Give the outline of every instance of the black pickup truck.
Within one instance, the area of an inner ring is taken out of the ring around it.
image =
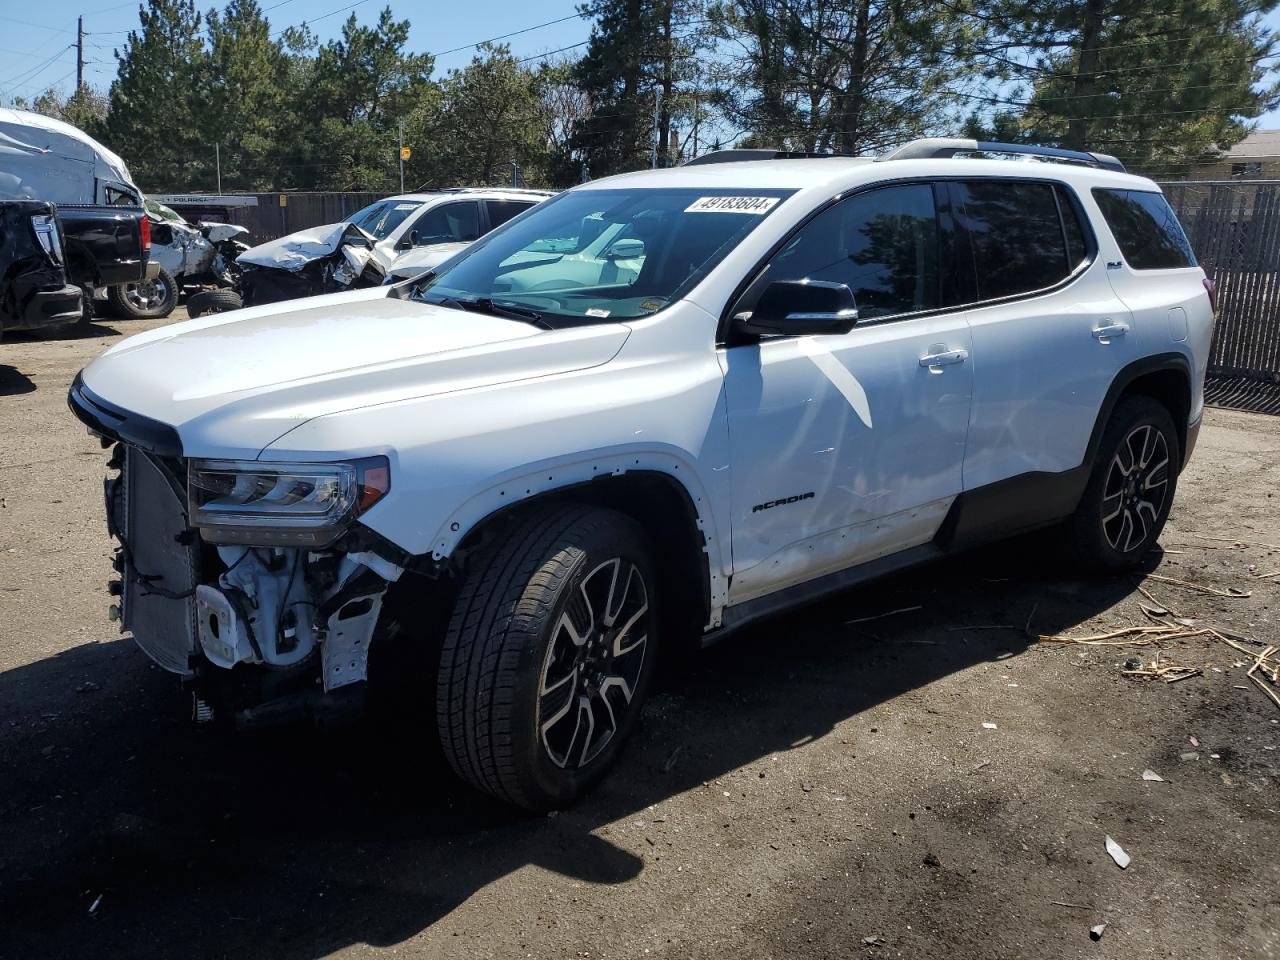
[[[65,244],[54,204],[37,201],[12,201],[0,203],[0,334],[14,330],[29,330],[79,321],[83,311],[82,289],[77,285],[68,281],[65,257]]]
[[[93,290],[153,278],[158,273],[158,264],[149,260],[151,244],[150,223],[142,206],[79,205],[58,204],[57,208],[66,242],[68,278],[85,291],[85,312],[91,314]]]

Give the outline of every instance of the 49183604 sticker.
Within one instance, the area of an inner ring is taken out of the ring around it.
[[[749,196],[709,196],[699,198],[687,207],[684,212],[689,213],[733,213],[753,215],[762,215],[766,213],[779,202],[779,197]]]

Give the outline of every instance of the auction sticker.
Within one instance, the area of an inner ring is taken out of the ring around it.
[[[723,213],[734,213],[754,215],[763,215],[773,208],[780,200],[776,197],[728,196],[709,196],[700,198],[685,209],[686,213],[712,212]]]

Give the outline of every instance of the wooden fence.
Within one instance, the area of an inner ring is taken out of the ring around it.
[[[1209,363],[1209,377],[1280,383],[1280,181],[1216,181],[1212,182],[1168,182],[1161,185],[1185,229],[1203,268],[1217,283],[1219,313]]]
[[[236,208],[231,215],[232,221],[248,228],[254,241],[258,243],[277,238],[302,229],[339,222],[369,204],[388,195],[381,193],[357,192],[293,192],[257,194],[258,203],[256,207]]]

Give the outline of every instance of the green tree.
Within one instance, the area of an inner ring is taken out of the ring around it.
[[[205,78],[207,55],[201,36],[201,18],[193,0],[148,0],[139,10],[140,26],[129,33],[122,50],[117,50],[118,72],[109,92],[107,114],[100,131],[107,145],[124,156],[140,186],[147,191],[212,186],[213,150],[202,129],[197,97],[193,96]]]
[[[659,165],[678,163],[680,142],[672,132],[696,110],[695,95],[701,84],[703,68],[698,56],[711,44],[701,0],[593,0],[579,9],[595,20],[586,53],[575,68],[576,83],[588,97],[590,108],[573,139],[573,146],[594,177],[651,165],[655,143],[655,115]]]
[[[510,183],[515,163],[532,179],[541,179],[548,152],[541,116],[537,74],[523,68],[506,45],[494,46],[485,43],[465,69],[451,70],[441,85],[441,104],[432,144],[436,186]]]
[[[206,142],[219,144],[222,189],[261,190],[277,186],[277,172],[287,158],[289,134],[293,126],[289,121],[290,64],[283,43],[270,37],[270,26],[256,0],[232,0],[222,13],[212,9],[206,17],[209,47],[204,81],[195,95],[201,103],[199,133]]]
[[[394,21],[389,7],[382,11],[375,26],[359,26],[354,13],[345,23],[340,37],[320,47],[306,77],[306,86],[299,95],[301,127],[298,139],[301,155],[292,172],[298,185],[347,190],[388,190],[398,188],[398,139],[400,122],[407,122],[421,102],[435,96],[435,86],[429,76],[434,62],[430,56],[406,53],[409,21]]]
[[[15,109],[28,110],[66,122],[92,134],[100,131],[100,125],[106,116],[108,101],[103,93],[85,85],[76,90],[69,97],[54,88],[44,91],[29,102],[24,98],[14,98],[13,105]]]
[[[717,98],[729,119],[751,133],[746,143],[808,151],[876,152],[897,143],[956,123],[956,87],[973,72],[966,53],[977,28],[972,21],[931,0],[736,0],[712,11],[723,37],[746,50]]]
[[[1280,104],[1277,84],[1271,80],[1270,58],[1278,52],[1275,37],[1260,20],[1277,6],[1276,0],[997,0],[995,4],[969,5],[967,13],[993,27],[986,53],[992,75],[1022,82],[1021,125],[1030,139],[1115,154],[1128,164],[1153,175],[1172,176],[1185,172],[1196,161],[1247,136],[1249,120]]]

